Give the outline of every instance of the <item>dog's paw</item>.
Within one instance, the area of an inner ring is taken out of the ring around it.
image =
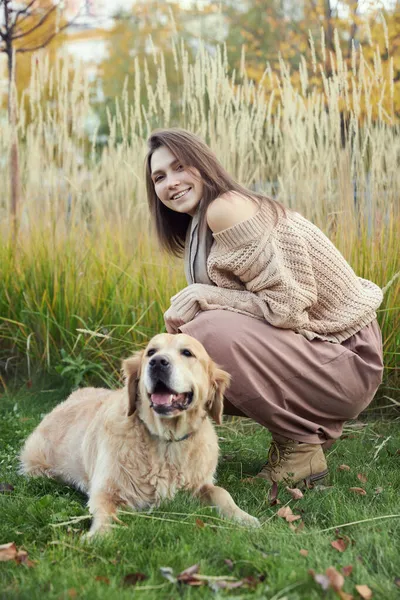
[[[257,528],[261,526],[261,524],[259,520],[255,517],[249,514],[244,511],[240,511],[240,513],[236,515],[235,515],[234,519],[239,523],[247,527]]]
[[[109,524],[105,525],[97,526],[92,525],[91,529],[86,533],[82,535],[80,539],[81,543],[90,543],[99,538],[110,532],[111,528]]]

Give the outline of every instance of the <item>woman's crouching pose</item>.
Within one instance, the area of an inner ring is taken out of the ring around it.
[[[147,191],[150,209],[161,246],[172,254],[184,254],[187,286],[171,299],[171,306],[164,315],[167,332],[171,333],[184,332],[200,340],[212,358],[232,375],[232,383],[226,395],[225,413],[250,417],[268,429],[273,437],[266,465],[259,475],[271,482],[309,483],[324,477],[328,471],[323,448],[340,436],[344,422],[357,416],[372,400],[381,381],[383,368],[381,335],[375,312],[382,301],[382,291],[378,286],[357,276],[344,258],[322,231],[299,214],[262,195],[254,193],[238,184],[224,169],[206,144],[193,134],[179,129],[156,130],[150,137],[146,166]]]

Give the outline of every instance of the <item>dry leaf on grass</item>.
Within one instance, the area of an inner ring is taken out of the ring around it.
[[[15,560],[19,564],[23,564],[28,567],[34,567],[36,563],[28,558],[28,553],[24,550],[18,550],[14,541],[6,544],[0,545],[0,562],[3,562],[11,560]]]
[[[340,600],[353,600],[353,595],[347,593],[342,590],[339,590],[341,591],[336,592]]]
[[[195,523],[196,523],[196,527],[200,528],[204,528],[205,527],[205,523],[200,518],[196,518]]]
[[[373,596],[372,590],[366,585],[355,585],[356,589],[358,593],[363,600],[371,600]]]
[[[384,489],[383,487],[377,487],[375,490],[375,494],[377,494],[377,495],[382,493]]]
[[[346,550],[347,546],[348,545],[344,539],[340,538],[331,542],[331,546],[335,549],[340,552],[344,552]]]
[[[353,600],[353,597],[342,590],[345,581],[344,576],[333,567],[328,567],[325,572],[325,574],[316,574],[314,570],[310,569],[308,572],[313,578],[315,582],[319,584],[323,588],[324,592],[330,589],[334,590],[341,600]]]
[[[345,577],[349,576],[352,572],[353,571],[353,567],[352,565],[348,565],[343,567],[342,568],[342,573]]]
[[[68,588],[67,594],[69,598],[76,598],[78,594],[75,588],[70,588],[69,590]]]
[[[396,577],[394,581],[395,585],[400,588],[400,577]]]
[[[292,497],[293,499],[297,500],[303,498],[303,494],[300,489],[296,488],[294,488],[286,487],[286,489]]]
[[[291,509],[289,506],[285,506],[278,509],[277,513],[277,517],[278,516],[286,519],[286,517],[293,514]]]
[[[324,591],[328,590],[330,586],[330,582],[328,577],[326,575],[322,574],[317,574],[313,569],[309,569],[308,573],[313,577],[314,581],[320,585]]]
[[[291,523],[297,520],[301,519],[301,515],[296,515],[292,514],[287,516],[286,519],[287,522]]]
[[[222,589],[235,589],[241,587],[255,588],[259,583],[265,580],[265,575],[261,574],[256,576],[249,576],[237,581],[236,577],[226,576],[215,576],[199,575],[199,565],[195,564],[181,572],[181,573],[174,578],[173,571],[170,567],[164,567],[160,568],[161,574],[172,583],[178,583],[193,586],[208,586],[215,591]],[[227,562],[229,558],[224,561]]]
[[[330,582],[330,586],[331,586],[333,590],[337,591],[341,590],[344,584],[344,576],[340,573],[333,567],[328,567],[326,570],[326,574]]]
[[[108,585],[110,584],[110,581],[108,577],[102,576],[96,576],[95,579],[97,581],[104,583]]]
[[[126,575],[123,579],[123,584],[124,586],[135,585],[140,581],[147,579],[147,577],[145,574],[138,572],[134,572],[136,573],[130,573]]]
[[[16,546],[14,542],[13,542],[1,545],[0,546],[0,561],[7,561],[15,559],[15,558],[17,554],[17,550]]]
[[[14,487],[10,484],[3,482],[1,482],[0,485],[0,493],[5,493],[12,492],[14,489]]]
[[[307,557],[309,553],[309,551],[305,549],[300,549],[299,553],[301,553],[299,554],[305,557]]]
[[[365,474],[359,473],[358,472],[357,477],[362,483],[366,483],[367,481],[367,476]]]
[[[358,487],[350,487],[349,490],[359,495],[366,495],[367,493],[365,489]]]
[[[280,517],[285,519],[286,521],[290,523],[299,519],[301,519],[301,515],[294,515],[290,507],[288,506],[284,506],[278,510],[276,514]]]
[[[224,559],[224,563],[232,570],[234,566],[234,564],[232,560],[230,559]]]
[[[346,471],[350,471],[351,470],[350,466],[346,465],[347,464],[342,464],[337,468],[340,470]]]

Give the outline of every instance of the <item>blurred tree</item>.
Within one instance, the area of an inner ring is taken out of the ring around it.
[[[115,99],[120,99],[124,90],[125,98],[138,109],[147,98],[146,82],[155,82],[163,59],[167,75],[169,96],[165,98],[165,109],[169,111],[171,121],[178,119],[181,103],[180,94],[182,88],[179,84],[182,78],[182,65],[178,65],[179,45],[184,42],[189,52],[194,51],[199,37],[215,46],[216,40],[206,18],[216,13],[218,7],[210,4],[200,11],[193,7],[184,7],[178,2],[166,2],[162,0],[142,0],[135,3],[129,13],[120,13],[115,16],[115,25],[106,35],[108,56],[101,66],[101,73],[105,102],[101,108],[104,112],[101,116],[102,125],[100,132],[106,133],[108,127],[105,112],[109,110],[112,115],[115,110]],[[159,103],[163,105],[162,98],[163,92],[160,88],[157,93]],[[134,89],[139,90],[140,79],[140,92],[135,96]],[[158,115],[154,114],[154,120]]]
[[[18,81],[17,73],[19,68],[21,69],[21,85],[27,85],[26,79],[30,76],[30,60],[16,61],[15,57],[33,52],[46,47],[58,34],[70,25],[71,21],[63,21],[59,3],[55,3],[51,0],[26,0],[22,2],[14,2],[10,0],[0,0],[0,13],[2,18],[0,26],[0,52],[6,53],[7,61],[8,85],[7,99],[8,109],[8,119],[11,126],[10,160],[11,214],[15,232],[20,190],[17,134],[16,133],[16,113]]]
[[[246,72],[249,78],[260,81],[268,64],[274,73],[280,73],[280,55],[290,68],[292,81],[300,85],[302,56],[308,55],[313,68],[308,80],[309,90],[313,87],[322,90],[324,84],[319,69],[314,68],[319,62],[326,77],[330,77],[335,69],[335,61],[346,68],[349,81],[354,70],[354,53],[363,43],[363,55],[373,75],[371,82],[375,107],[373,111],[375,117],[379,109],[382,87],[380,79],[385,78],[388,82],[393,81],[392,99],[386,101],[385,110],[389,118],[400,113],[400,9],[399,1],[392,11],[386,11],[380,6],[366,16],[359,12],[359,0],[343,0],[339,3],[331,0],[247,0],[239,3],[234,0],[220,0],[229,25],[229,31],[226,41],[231,66],[241,70],[243,63],[242,46],[245,51]],[[362,106],[362,115],[366,115],[366,106]],[[310,48],[310,34],[315,43]],[[338,44],[342,55],[338,55]]]

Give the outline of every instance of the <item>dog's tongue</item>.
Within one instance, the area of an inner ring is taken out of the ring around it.
[[[151,400],[154,405],[167,405],[171,404],[180,400],[184,400],[185,395],[183,394],[160,393],[154,393],[152,394],[151,395]]]

